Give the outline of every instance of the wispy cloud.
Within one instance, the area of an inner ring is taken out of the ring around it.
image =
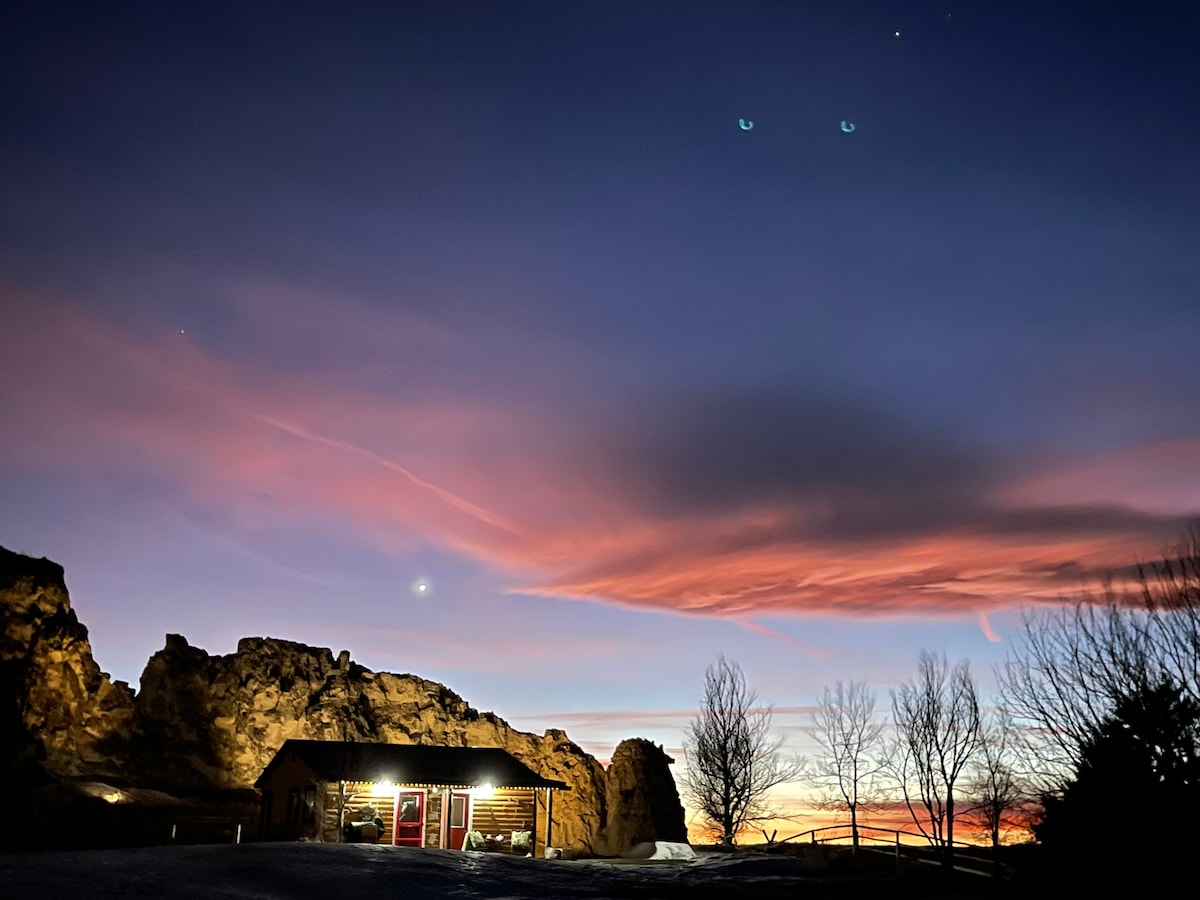
[[[699,715],[699,709],[682,710],[607,710],[564,712],[522,716],[517,718],[537,719],[541,721],[567,723],[584,727],[601,726],[637,721],[650,721],[675,727],[685,726]],[[764,712],[768,710],[778,717],[794,715],[811,715],[815,708],[811,706],[774,706],[756,708],[750,712]]]
[[[993,631],[986,613],[982,609],[979,612],[979,621],[981,630],[989,642],[996,643],[1001,643],[1001,638]]]
[[[741,627],[758,634],[766,635],[789,644],[798,648],[813,660],[823,661],[829,659],[829,654],[825,651],[801,641],[793,637],[749,619],[736,619],[737,624]]]

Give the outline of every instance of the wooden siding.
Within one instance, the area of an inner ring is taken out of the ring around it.
[[[470,815],[471,829],[487,835],[503,835],[505,847],[510,847],[511,834],[515,831],[535,831],[534,789],[510,789],[496,789],[492,798],[472,797],[472,806]]]
[[[362,782],[346,782],[344,786],[345,792],[345,803],[342,821],[348,823],[373,819],[376,814],[383,820],[384,827],[378,843],[392,844],[393,835],[396,789],[392,787],[384,789],[372,783]],[[327,785],[322,793],[324,804],[320,839],[329,842],[338,842],[342,840],[341,830],[338,819],[338,807],[339,785],[335,782]]]

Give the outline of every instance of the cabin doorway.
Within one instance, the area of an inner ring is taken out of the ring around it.
[[[448,804],[448,810],[444,811],[448,824],[448,849],[459,850],[464,849],[464,843],[470,824],[470,794],[466,792],[454,791],[445,796],[444,803]]]
[[[425,793],[421,791],[400,791],[397,798],[393,832],[395,845],[401,846],[424,847],[425,817]]]

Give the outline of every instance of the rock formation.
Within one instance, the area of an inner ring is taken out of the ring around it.
[[[94,663],[87,630],[70,607],[62,566],[51,561],[23,556],[0,547],[0,703],[0,771],[26,771],[37,762],[56,775],[107,777],[119,774],[119,745],[132,728],[134,716],[134,694],[124,682],[114,682]]]
[[[447,687],[415,676],[373,672],[352,662],[345,650],[335,659],[330,650],[269,638],[243,638],[234,654],[213,656],[173,634],[147,664],[136,696],[124,682],[112,682],[94,663],[86,630],[70,607],[61,565],[0,550],[0,772],[39,771],[52,778],[104,779],[120,785],[178,792],[249,788],[284,740],[298,738],[502,747],[545,777],[564,781],[571,789],[555,795],[555,841],[581,853],[620,853],[633,841],[686,839],[683,813],[664,752],[647,740],[626,741],[617,749],[609,772],[557,729],[540,736],[516,730],[491,712],[478,712]]]
[[[669,765],[673,762],[660,745],[644,739],[636,738],[622,741],[615,751],[606,774],[606,797],[608,812],[608,825],[605,832],[605,841],[611,852],[618,853],[631,846],[642,842],[667,841],[688,842],[684,812]]]

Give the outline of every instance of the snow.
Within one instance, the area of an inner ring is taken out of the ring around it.
[[[696,853],[689,844],[676,842],[656,841],[636,844],[620,856],[624,859],[663,860],[696,860]]]
[[[772,898],[803,896],[827,898],[906,896],[887,880],[833,875],[820,863],[752,852],[694,853],[691,859],[550,861],[499,854],[404,848],[363,844],[253,843],[0,855],[0,898],[159,898],[165,900],[336,900],[397,897],[413,900],[506,900],[573,898],[661,900],[721,897]],[[668,845],[653,852],[683,854],[682,845]]]

